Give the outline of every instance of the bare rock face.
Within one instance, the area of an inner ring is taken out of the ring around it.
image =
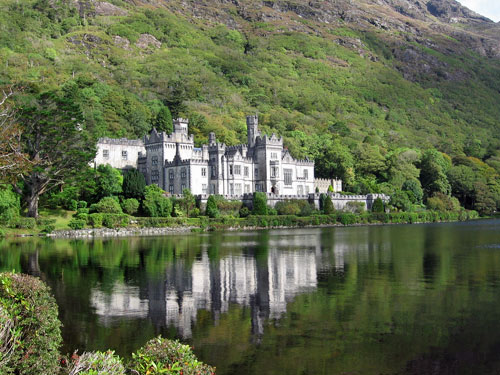
[[[117,35],[113,37],[113,42],[115,45],[116,46],[126,50],[131,50],[130,45],[130,41],[126,38],[125,38]]]
[[[95,9],[95,13],[98,15],[111,16],[124,16],[128,14],[126,10],[107,2],[96,2],[94,5]]]
[[[147,34],[141,34],[140,37],[136,43],[136,46],[142,49],[146,49],[150,46],[152,46],[156,48],[160,48],[162,44],[161,42],[156,39],[153,35]]]

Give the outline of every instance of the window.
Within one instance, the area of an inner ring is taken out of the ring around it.
[[[246,193],[250,193],[250,185],[246,184],[244,188],[244,192]]]
[[[174,172],[173,170],[169,170],[169,179],[172,180],[174,179]]]
[[[182,168],[181,169],[181,178],[184,179],[186,178],[186,168],[184,167]]]
[[[217,176],[217,170],[216,166],[212,166],[211,169],[211,177],[214,178]]]
[[[229,175],[233,175],[233,165],[229,165]]]
[[[154,183],[158,183],[159,179],[159,171],[155,169],[156,170],[152,170],[151,175],[151,182]]]
[[[297,188],[297,195],[303,195],[303,187],[302,185],[298,185]]]
[[[230,183],[229,186],[229,193],[230,195],[234,195],[234,187],[233,183]]]
[[[154,166],[158,165],[158,156],[152,156],[152,165]]]
[[[239,165],[235,165],[234,168],[234,174],[237,175],[241,175],[241,166]]]
[[[272,152],[271,155],[271,159],[275,160],[278,159],[277,153],[276,152]]]
[[[125,150],[123,151],[122,152],[122,160],[127,160],[128,158],[128,154],[126,150]]]
[[[174,186],[175,185],[171,184],[169,186],[169,193],[172,194],[174,193]]]
[[[257,183],[256,185],[255,183],[255,190],[256,192],[260,192],[261,191],[260,186],[261,185]]]
[[[258,172],[258,168],[255,168],[254,178],[256,179],[260,176],[257,175],[259,175]]]
[[[183,192],[186,188],[186,184],[183,183],[181,186],[181,191]]]
[[[277,166],[271,166],[271,177],[273,178],[275,178],[279,177],[279,170]]]
[[[103,157],[104,159],[108,159],[109,157],[109,151],[108,149],[104,149],[103,152]]]
[[[303,175],[305,180],[309,179],[308,178],[308,170],[306,169],[304,169]]]
[[[235,186],[235,190],[234,188],[235,195],[242,195],[242,185],[240,183],[236,183]]]
[[[215,184],[211,184],[211,194],[215,194]]]
[[[202,193],[205,194],[207,193],[207,184],[202,184]]]
[[[201,174],[204,178],[206,175],[206,168],[202,168],[201,170]]]
[[[249,176],[249,169],[246,165],[244,168],[244,176],[247,177]]]
[[[283,170],[284,174],[284,184],[287,185],[292,185],[292,169],[285,169]]]

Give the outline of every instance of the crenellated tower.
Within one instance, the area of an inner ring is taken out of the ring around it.
[[[258,129],[258,118],[257,114],[252,116],[247,116],[246,120],[247,124],[247,129],[248,147],[251,148],[255,146],[255,142],[256,138],[260,135],[260,133]]]

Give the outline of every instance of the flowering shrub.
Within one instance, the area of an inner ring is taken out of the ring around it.
[[[184,375],[214,375],[216,369],[199,361],[196,357],[189,346],[176,341],[165,339],[158,337],[151,340],[142,348],[132,355],[132,359],[129,365],[130,369],[136,371],[141,375],[173,374]]]
[[[99,374],[112,375],[123,375],[126,373],[123,365],[119,357],[114,355],[113,351],[102,352],[96,351],[98,352],[85,352],[80,356],[73,354],[71,363],[68,368],[68,375],[95,375]]]

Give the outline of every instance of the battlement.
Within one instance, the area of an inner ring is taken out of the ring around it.
[[[100,144],[121,145],[125,146],[129,146],[144,147],[144,143],[142,140],[138,139],[132,140],[126,138],[112,139],[114,138],[102,137],[104,138],[99,138],[97,143]]]
[[[274,133],[270,136],[266,135],[261,136],[261,135],[257,136],[255,142],[257,147],[258,146],[265,146],[272,145],[282,147],[283,145],[283,139],[280,135],[280,137],[276,136]]]

